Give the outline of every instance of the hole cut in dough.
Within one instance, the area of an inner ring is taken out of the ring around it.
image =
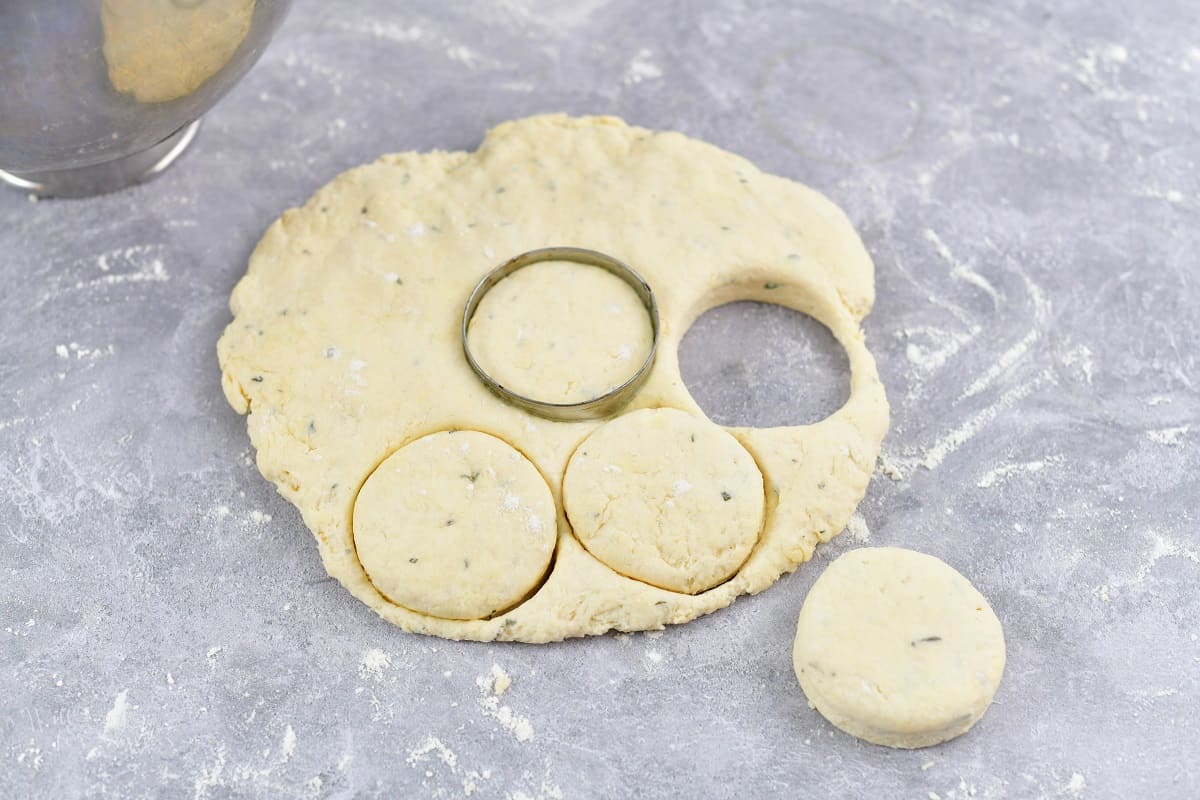
[[[811,705],[837,727],[865,741],[897,748],[918,748],[940,743],[965,733],[986,712],[1000,681],[1006,661],[1002,626],[983,596],[959,573],[936,557],[899,548],[859,548],[842,555],[823,572],[808,594],[799,617],[793,655],[796,676]]]
[[[360,563],[377,590],[394,603],[431,616],[459,620],[484,619],[519,603],[537,588],[549,566],[556,541],[557,515],[549,486],[531,462],[504,441],[478,431],[445,431],[420,438],[394,452],[377,467],[361,488],[353,509],[353,536]]]
[[[674,409],[641,409],[607,423],[584,440],[568,462],[563,485],[564,508],[578,539],[593,555],[619,573],[668,590],[695,595],[725,581],[739,569],[757,542],[764,516],[764,480],[751,455],[730,434],[703,419]]]
[[[684,380],[695,401],[716,424],[763,427],[813,424],[828,417],[845,404],[850,394],[850,368],[846,352],[828,328],[814,318],[784,306],[755,301],[734,301],[709,309],[694,322],[683,337],[679,350],[679,365]]]
[[[563,261],[548,261],[525,266],[497,283],[482,299],[468,328],[468,344],[479,365],[497,382],[517,394],[544,402],[577,403],[600,397],[634,376],[649,354],[653,337],[649,313],[631,286],[616,275],[598,267]]]

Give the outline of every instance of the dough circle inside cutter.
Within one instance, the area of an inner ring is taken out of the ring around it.
[[[544,403],[575,404],[601,397],[634,377],[650,353],[653,337],[650,319],[639,297],[625,281],[600,267],[565,261],[548,261],[527,265],[501,280],[481,298],[468,326],[468,344],[477,361],[491,378],[512,392]]]

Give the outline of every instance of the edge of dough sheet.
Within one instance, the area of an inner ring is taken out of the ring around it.
[[[758,593],[811,557],[815,545],[840,533],[865,493],[889,422],[886,396],[860,325],[874,303],[873,264],[845,214],[821,194],[803,185],[762,172],[747,160],[678,133],[644,130],[614,118],[550,114],[508,122],[491,129],[476,152],[397,153],[343,173],[273,223],[257,245],[229,303],[234,316],[217,345],[224,392],[233,409],[245,415],[260,472],[302,513],[329,574],[385,619],[408,631],[453,639],[543,642],[607,632],[661,629],[718,610],[741,595]],[[734,300],[756,300],[791,307],[821,321],[842,345],[850,363],[850,396],[842,407],[814,425],[769,428],[725,427],[753,456],[764,477],[765,524],[749,557],[728,581],[695,596],[664,590],[621,575],[591,556],[572,534],[562,511],[562,475],[575,446],[606,421],[556,422],[531,416],[494,398],[475,378],[461,356],[457,326],[468,291],[491,267],[520,252],[554,244],[601,249],[635,266],[654,287],[662,320],[659,355],[643,387],[624,411],[668,406],[707,418],[685,388],[676,351],[689,326],[705,310]],[[528,600],[490,620],[431,618],[390,603],[371,585],[354,552],[351,521],[357,490],[389,453],[423,435],[446,429],[476,429],[496,436],[522,451],[545,476],[558,508],[558,539],[549,574]],[[351,356],[321,338],[331,330],[351,340],[361,372],[347,374],[360,388],[326,376]],[[411,302],[383,291],[384,279],[409,287]],[[404,348],[404,330],[429,335],[417,348]]]

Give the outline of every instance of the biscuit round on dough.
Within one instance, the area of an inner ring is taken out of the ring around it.
[[[983,596],[958,572],[935,557],[899,548],[862,548],[847,552],[831,564],[813,585],[800,612],[793,654],[796,676],[810,703],[835,726],[866,741],[891,747],[918,748],[940,743],[965,733],[986,711],[998,686],[1005,664],[1005,646],[1001,624]]]
[[[701,418],[673,409],[644,409],[624,415],[598,429],[581,444],[568,463],[563,486],[564,508],[578,538],[591,553],[619,573],[665,589],[692,594],[712,588],[732,576],[751,553],[764,519],[763,477],[751,455],[727,432]]]
[[[445,431],[423,437],[397,450],[380,464],[363,485],[353,508],[353,532],[358,558],[375,587],[392,602],[432,616],[450,619],[483,619],[520,602],[537,587],[549,565],[556,538],[556,512],[550,489],[537,469],[519,452],[494,436],[474,431]]]
[[[468,343],[478,363],[493,379],[515,393],[545,402],[562,403],[584,402],[603,395],[633,377],[646,359],[653,339],[649,314],[632,287],[616,275],[598,267],[568,262],[542,262],[523,267],[496,284],[481,300],[468,329]]]

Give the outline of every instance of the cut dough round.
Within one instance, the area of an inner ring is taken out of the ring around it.
[[[549,564],[556,537],[556,511],[549,487],[533,465],[521,453],[495,437],[475,431],[446,431],[429,435],[403,447],[383,461],[364,484],[354,505],[353,533],[359,559],[375,587],[392,602],[432,616],[450,619],[483,619],[520,602],[538,586]]]
[[[616,275],[597,267],[568,262],[543,262],[524,267],[499,282],[484,296],[470,324],[467,341],[477,361],[493,379],[515,393],[544,402],[577,404],[603,395],[630,379],[645,361],[653,341],[649,314],[632,287]]]
[[[793,655],[797,678],[811,704],[835,726],[866,741],[898,748],[919,748],[943,742],[966,732],[984,714],[999,684],[1005,663],[1005,646],[1001,624],[984,598],[963,575],[935,557],[899,548],[863,548],[847,552],[830,565],[811,588],[800,613]]]
[[[568,463],[563,486],[564,508],[577,537],[591,553],[619,573],[665,589],[692,594],[712,588],[732,576],[746,559],[757,540],[764,516],[763,478],[752,457],[729,433],[698,417],[673,409],[642,409],[605,424],[582,443]]]

